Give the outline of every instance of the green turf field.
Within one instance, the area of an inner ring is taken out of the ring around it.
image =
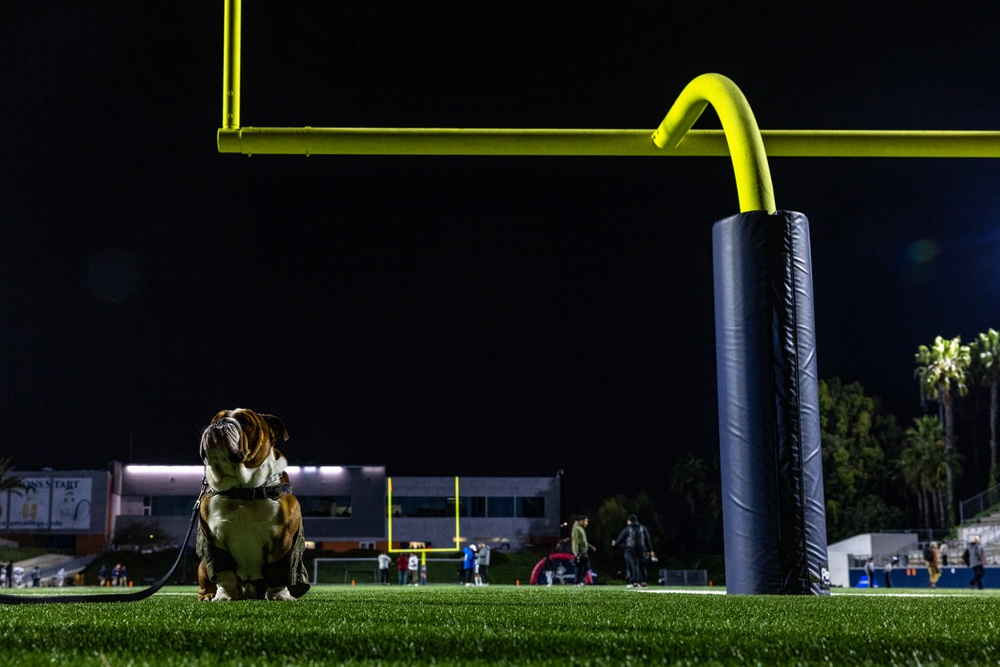
[[[171,587],[142,602],[109,604],[0,605],[0,655],[3,663],[23,667],[38,665],[421,665],[645,665],[649,664],[802,665],[1000,665],[1000,594],[989,591],[873,591],[836,593],[828,598],[743,596],[670,592],[654,589],[492,586],[478,589],[444,585],[427,587],[317,586],[298,602],[196,603],[194,587]]]

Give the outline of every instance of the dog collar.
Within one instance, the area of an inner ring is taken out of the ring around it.
[[[290,482],[279,484],[275,483],[280,479],[280,474],[272,477],[262,486],[247,488],[233,488],[223,491],[210,488],[205,495],[217,495],[226,497],[230,499],[243,501],[264,500],[276,500],[283,496],[292,493],[292,486]]]

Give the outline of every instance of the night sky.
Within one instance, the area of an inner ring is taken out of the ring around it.
[[[711,223],[739,212],[731,162],[725,158],[323,157],[221,155],[214,144],[221,118],[222,2],[33,2],[6,3],[0,15],[0,404],[5,430],[0,456],[11,456],[18,469],[103,469],[109,460],[193,464],[199,432],[218,409],[241,406],[279,415],[292,435],[284,450],[293,464],[386,464],[390,475],[553,475],[562,468],[568,503],[584,504],[607,493],[663,492],[671,462],[688,451],[710,458],[718,448],[711,240]],[[743,90],[762,129],[1000,129],[1000,5],[994,2],[940,4],[919,10],[889,2],[799,4],[622,2],[284,2],[244,0],[242,126],[655,128],[688,81],[705,72],[725,73]],[[937,335],[972,337],[1000,323],[1000,165],[994,160],[787,158],[769,160],[778,207],[804,212],[811,221],[819,377],[857,381],[883,398],[905,426],[920,410],[912,354]],[[695,127],[719,127],[710,110]]]

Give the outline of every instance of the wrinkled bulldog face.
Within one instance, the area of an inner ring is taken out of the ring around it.
[[[238,408],[218,412],[203,432],[200,445],[200,455],[205,465],[241,464],[247,468],[259,468],[270,455],[279,458],[280,454],[273,446],[277,440],[287,440],[288,435],[281,420],[273,415],[259,414],[251,410]]]

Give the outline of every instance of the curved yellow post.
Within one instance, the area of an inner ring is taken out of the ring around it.
[[[685,87],[653,135],[653,142],[661,149],[676,149],[708,104],[712,104],[721,121],[735,171],[741,211],[765,210],[773,213],[776,209],[772,184],[763,141],[753,113],[739,88],[728,77],[711,73],[698,76]]]
[[[241,66],[240,62],[241,52],[241,0],[225,0],[224,21],[225,28],[224,39],[223,82],[223,108],[222,129],[227,130],[232,130],[240,128],[240,76]]]

